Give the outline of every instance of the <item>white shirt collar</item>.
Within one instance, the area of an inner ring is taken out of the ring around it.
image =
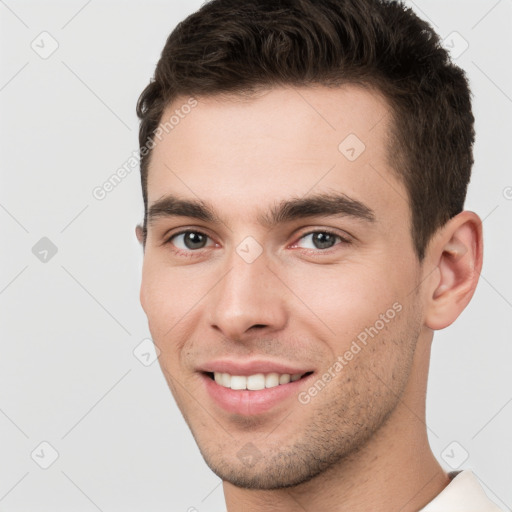
[[[501,509],[489,499],[475,476],[471,470],[462,470],[451,481],[445,489],[428,504],[417,512],[501,512]]]

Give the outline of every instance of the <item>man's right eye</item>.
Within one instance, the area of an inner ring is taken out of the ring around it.
[[[169,237],[166,243],[170,244],[177,248],[179,252],[188,252],[193,251],[207,247],[207,243],[209,239],[208,235],[205,234],[198,231],[188,230],[183,230],[183,231],[176,233]],[[214,245],[212,240],[210,245]]]

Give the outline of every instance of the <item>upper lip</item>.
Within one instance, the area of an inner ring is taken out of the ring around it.
[[[288,374],[292,375],[297,374],[304,374],[313,370],[274,361],[256,360],[237,361],[225,359],[218,359],[220,360],[211,361],[198,368],[198,371],[209,372],[219,372],[237,376],[247,376],[259,373],[269,373]]]

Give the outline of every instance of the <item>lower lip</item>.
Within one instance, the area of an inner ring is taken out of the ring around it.
[[[205,384],[207,392],[217,405],[228,412],[246,416],[250,416],[260,414],[268,411],[284,400],[292,396],[297,397],[300,390],[309,379],[313,377],[314,373],[295,381],[273,387],[255,391],[251,390],[234,390],[225,387],[218,384],[207,375],[203,373],[201,376]]]

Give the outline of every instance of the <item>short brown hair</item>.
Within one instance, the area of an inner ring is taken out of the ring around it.
[[[348,82],[378,89],[391,105],[393,123],[388,142],[388,162],[408,191],[412,219],[411,234],[418,260],[423,260],[428,243],[435,231],[463,209],[473,161],[474,119],[471,108],[471,94],[465,72],[452,63],[438,36],[431,27],[401,2],[382,0],[211,0],[178,24],[167,40],[152,79],[140,96],[137,105],[137,114],[140,118],[141,176],[145,212],[143,230],[145,240],[147,212],[147,176],[151,152],[141,153],[160,123],[165,108],[179,95],[203,96],[228,93],[249,95],[259,89],[283,85],[301,86],[314,85],[336,86]]]

